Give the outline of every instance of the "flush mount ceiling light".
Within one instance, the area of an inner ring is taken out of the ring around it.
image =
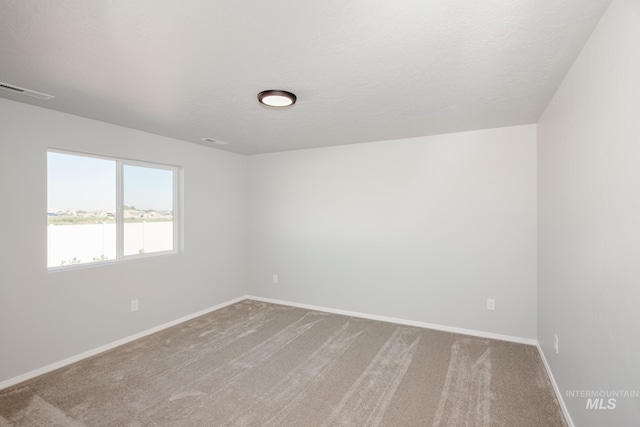
[[[258,98],[259,102],[265,105],[273,107],[286,107],[295,104],[297,97],[293,93],[281,90],[267,90],[259,93]]]

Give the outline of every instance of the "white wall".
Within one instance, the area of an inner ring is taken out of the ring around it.
[[[16,376],[232,299],[244,295],[246,276],[246,158],[209,148],[6,100],[0,98],[0,192],[2,196],[0,252],[0,382]],[[184,167],[185,251],[179,254],[78,270],[54,273],[47,273],[47,184],[46,180],[47,146],[177,165]],[[139,298],[140,311],[130,313],[130,301]]]
[[[640,0],[614,0],[541,118],[538,129],[539,223],[539,340],[561,391],[581,389],[596,390],[640,390],[640,199]],[[618,399],[615,410],[586,410],[586,398],[564,397],[577,426],[631,426],[640,423],[640,398]],[[553,346],[553,334],[559,335],[560,352],[556,356]]]
[[[253,156],[249,158],[249,294],[307,304],[527,338],[536,337],[536,126],[522,126],[392,141]],[[497,309],[493,312],[485,310],[488,296],[496,299]],[[272,274],[279,274],[279,284],[272,284]]]

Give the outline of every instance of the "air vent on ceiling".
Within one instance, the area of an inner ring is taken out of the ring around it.
[[[46,94],[39,92],[4,83],[0,82],[0,89],[2,89],[11,92],[29,96],[37,98],[44,100],[48,100],[56,97],[55,96]]]
[[[206,137],[208,138],[203,138],[201,139],[202,141],[218,145],[228,145],[228,143],[223,141],[216,140],[212,138],[210,138]]]

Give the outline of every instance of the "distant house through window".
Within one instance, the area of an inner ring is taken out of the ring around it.
[[[178,197],[177,192],[178,167],[54,150],[49,150],[47,164],[48,212],[48,268],[55,269],[84,264],[170,253],[177,251],[178,231],[176,210]]]

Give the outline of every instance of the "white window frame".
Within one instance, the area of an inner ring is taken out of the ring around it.
[[[116,162],[116,259],[110,259],[83,263],[49,267],[47,254],[47,267],[49,272],[98,267],[107,264],[113,264],[154,257],[176,254],[183,250],[182,229],[182,187],[181,182],[183,174],[180,166],[137,160],[55,148],[49,147],[47,152],[100,159]],[[173,171],[173,250],[124,255],[124,166],[135,166]],[[47,238],[47,246],[50,243]]]

